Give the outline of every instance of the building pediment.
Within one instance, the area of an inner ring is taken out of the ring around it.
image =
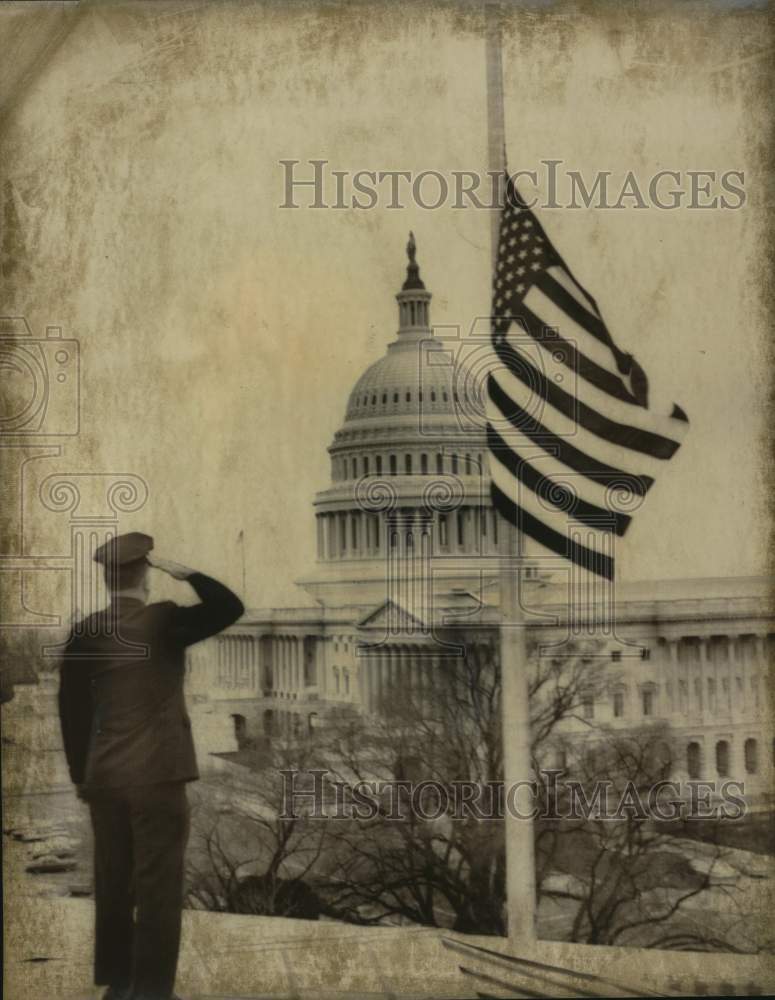
[[[373,609],[363,618],[356,623],[359,630],[388,632],[392,634],[401,633],[413,634],[430,631],[430,622],[424,621],[416,615],[408,611],[397,602],[388,598]]]

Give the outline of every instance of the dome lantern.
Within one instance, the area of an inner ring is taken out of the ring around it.
[[[399,327],[398,334],[400,339],[408,339],[419,333],[423,335],[429,333],[429,303],[432,296],[426,289],[419,273],[419,266],[416,261],[416,245],[413,233],[410,232],[406,250],[408,258],[407,275],[402,287],[396,296],[399,306]]]

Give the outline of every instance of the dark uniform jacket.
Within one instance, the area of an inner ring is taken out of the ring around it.
[[[202,602],[192,606],[181,606],[169,601],[146,605],[137,599],[118,596],[109,607],[88,617],[73,630],[65,648],[60,675],[59,710],[65,751],[72,780],[86,791],[197,779],[198,773],[189,717],[184,700],[185,648],[223,630],[243,614],[244,608],[238,597],[220,583],[198,572],[187,578]]]

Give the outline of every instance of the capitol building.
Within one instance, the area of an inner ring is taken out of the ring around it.
[[[328,712],[346,705],[366,715],[378,713],[383,698],[405,689],[415,700],[432,699],[458,657],[499,649],[499,573],[505,547],[490,500],[481,380],[477,381],[477,358],[488,343],[463,345],[431,327],[431,295],[420,276],[414,239],[410,236],[406,277],[398,293],[398,330],[383,356],[365,371],[350,392],[341,426],[329,447],[331,480],[313,499],[318,551],[309,573],[298,582],[311,597],[308,606],[252,610],[225,632],[189,650],[189,693],[201,763],[247,745],[257,746],[281,733],[300,734],[325,724]],[[744,780],[747,798],[760,802],[772,785],[775,750],[770,722],[767,675],[774,656],[775,624],[770,608],[771,581],[765,578],[690,579],[617,584],[614,605],[599,585],[586,584],[585,616],[573,608],[571,569],[557,559],[525,549],[520,594],[535,655],[548,655],[560,644],[594,633],[606,665],[606,689],[563,725],[570,739],[582,743],[594,738],[595,728],[626,729],[661,722],[670,726],[674,779]]]

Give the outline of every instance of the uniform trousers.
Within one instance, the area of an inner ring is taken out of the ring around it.
[[[180,941],[184,884],[184,856],[189,833],[190,813],[184,781],[148,785],[87,792],[94,835],[95,907],[95,984],[112,986],[116,991],[128,990],[132,1000],[169,1000],[173,995]]]

